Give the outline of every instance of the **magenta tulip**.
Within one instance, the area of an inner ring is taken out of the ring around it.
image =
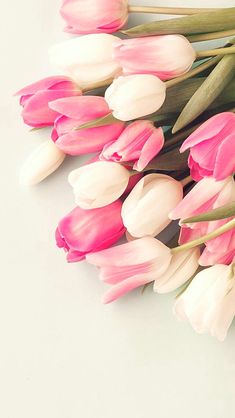
[[[152,121],[142,120],[140,121],[136,121],[126,127],[120,136],[116,141],[106,144],[100,156],[100,159],[109,160],[107,161],[126,162],[132,161],[135,163],[133,168],[141,172],[147,165],[161,150],[164,144],[164,136],[162,128],[155,128]]]
[[[106,283],[112,285],[112,287],[105,295],[103,301],[105,303],[109,303],[113,301],[134,289],[150,282],[161,276],[167,269],[171,261],[172,256],[169,248],[159,241],[151,237],[146,237],[114,247],[110,249],[87,255],[86,259],[91,263],[101,268],[100,279]]]
[[[76,130],[80,126],[94,119],[105,116],[110,113],[109,107],[103,97],[93,96],[82,96],[80,97],[75,97],[60,99],[50,103],[50,108],[59,113],[59,115],[55,122],[52,134],[52,138],[60,149],[64,152],[71,155],[78,155],[100,151],[103,149],[104,145],[117,139],[126,125],[122,122],[99,127]]]
[[[181,147],[181,152],[183,152],[190,148],[189,165],[193,179],[197,181],[206,176],[212,176],[217,180],[222,180],[235,172],[235,114],[231,112],[224,112],[214,116],[204,123],[188,137]]]
[[[122,204],[120,200],[118,200],[113,203],[100,209],[92,209],[87,211],[77,207],[60,221],[56,233],[56,242],[58,247],[63,249],[68,253],[67,258],[68,262],[75,262],[83,260],[87,254],[105,249],[113,244],[124,234],[125,230],[121,216],[121,210]]]
[[[114,45],[114,57],[122,68],[125,75],[138,74],[151,74],[156,76],[163,80],[171,79],[171,78],[179,76],[187,72],[191,67],[196,57],[195,51],[189,41],[183,35],[165,35],[161,36],[156,36],[122,40]]]
[[[117,31],[124,26],[128,18],[128,0],[64,0],[60,12],[62,17],[67,23],[66,31],[72,33],[78,34],[101,33],[111,33]]]
[[[20,96],[20,103],[23,107],[22,116],[27,125],[37,128],[53,125],[54,121],[58,116],[58,112],[55,111],[48,107],[48,103],[57,99],[74,96],[80,96],[82,93],[78,87],[70,78],[62,76],[53,76],[41,80],[30,85],[15,93]]]

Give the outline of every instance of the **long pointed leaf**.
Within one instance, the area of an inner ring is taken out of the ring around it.
[[[234,201],[229,204],[223,206],[199,215],[185,219],[181,222],[184,223],[194,223],[208,221],[213,221],[228,218],[235,216],[235,201]]]
[[[235,74],[235,54],[233,54],[224,56],[214,69],[198,89],[191,98],[184,108],[174,126],[172,132],[176,132],[183,128],[195,119],[214,102],[217,97],[222,93],[226,86],[230,83],[233,78]]]
[[[228,30],[235,28],[235,7],[231,8],[221,9],[217,11],[201,13],[189,16],[158,21],[148,23],[137,26],[121,32],[131,37],[136,37],[157,35],[168,34],[197,34],[214,32]]]

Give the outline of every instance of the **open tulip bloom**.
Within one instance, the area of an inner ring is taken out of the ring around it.
[[[56,245],[65,251],[69,264],[85,260],[98,268],[100,280],[108,287],[103,299],[103,303],[110,303],[134,290],[149,285],[157,295],[175,291],[177,296],[173,311],[177,317],[188,322],[199,333],[208,333],[223,341],[235,314],[235,108],[235,82],[234,77],[235,55],[234,39],[223,48],[195,51],[192,42],[223,38],[235,34],[235,8],[204,11],[204,19],[200,19],[201,9],[131,6],[127,0],[63,0],[60,12],[67,25],[65,31],[81,35],[50,47],[49,52],[50,61],[57,75],[44,78],[19,90],[23,121],[33,130],[51,126],[51,131],[25,162],[20,173],[20,184],[25,187],[38,184],[59,169],[67,155],[77,157],[75,168],[68,176],[68,188],[74,198],[75,208],[58,221],[55,234]],[[123,28],[132,12],[192,15],[164,21],[156,21],[123,31],[129,38],[122,39],[114,33]],[[169,227],[172,221],[177,234],[168,243],[161,242],[162,233]],[[78,163],[80,155],[88,155],[86,162]]]

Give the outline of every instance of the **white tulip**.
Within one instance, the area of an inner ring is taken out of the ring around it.
[[[128,184],[130,175],[127,169],[117,163],[102,161],[98,161],[79,168],[70,173],[68,180],[74,191],[75,199],[76,203],[83,209],[91,209],[105,206],[117,200],[124,192]]]
[[[187,250],[174,254],[173,254],[170,265],[163,275],[156,279],[154,285],[154,291],[161,294],[170,292],[176,289],[181,286],[189,280],[194,274],[197,270],[199,266],[198,262],[200,255],[200,251],[198,247],[191,249]]]
[[[196,332],[201,333],[209,333],[221,341],[225,339],[229,328],[235,315],[235,274],[234,265],[229,266],[220,264],[217,264],[198,273],[184,293],[177,300],[174,307],[174,312],[176,316],[183,320],[187,319]]]
[[[130,193],[123,204],[122,211],[122,218],[128,232],[134,237],[155,236],[159,234],[171,221],[168,216],[169,212],[180,202],[183,196],[183,189],[182,184],[169,176],[160,174],[149,174],[140,180]]]
[[[131,120],[154,113],[161,107],[165,100],[166,94],[166,85],[156,76],[148,74],[137,74],[124,77],[121,76],[114,80],[112,84],[107,89],[105,93],[105,98],[110,108],[113,112],[114,117],[123,121]]]
[[[28,158],[22,168],[20,174],[20,184],[24,186],[30,186],[35,185],[42,181],[56,170],[62,163],[66,156],[55,144],[51,139],[49,139],[40,145]]]
[[[49,55],[51,63],[55,68],[61,70],[66,75],[71,77],[83,88],[88,88],[94,84],[112,78],[120,72],[120,66],[113,58],[113,46],[121,40],[119,38],[109,34],[90,34],[83,36],[74,38],[53,46],[49,50]]]

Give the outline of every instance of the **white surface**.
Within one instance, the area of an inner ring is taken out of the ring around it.
[[[0,417],[5,418],[169,418],[229,418],[234,416],[235,400],[235,326],[233,325],[226,341],[222,344],[207,336],[198,336],[186,325],[175,320],[171,313],[173,295],[157,296],[147,290],[142,297],[138,291],[110,306],[104,306],[99,302],[104,287],[98,280],[96,270],[85,264],[67,265],[62,251],[57,250],[54,243],[54,230],[60,217],[73,207],[73,196],[66,180],[68,172],[78,165],[79,159],[69,159],[58,172],[38,187],[28,191],[19,187],[17,178],[20,165],[35,146],[47,137],[47,132],[29,133],[19,117],[20,109],[12,95],[17,89],[48,74],[47,53],[48,46],[67,37],[62,31],[63,24],[57,13],[61,0],[15,0],[1,3],[1,169],[1,256],[0,321],[1,325],[0,358]],[[139,0],[132,4],[163,4],[167,6],[235,6],[235,1],[173,1]]]

